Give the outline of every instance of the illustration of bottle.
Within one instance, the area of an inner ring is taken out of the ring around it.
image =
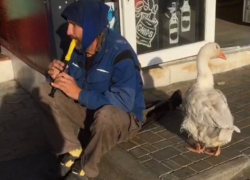
[[[173,1],[172,6],[171,17],[169,23],[169,43],[171,44],[175,44],[179,42],[179,21],[177,16],[176,7],[176,3],[174,2]]]
[[[181,28],[182,32],[185,32],[190,31],[191,27],[191,9],[189,4],[189,0],[184,0],[183,6],[181,8]]]

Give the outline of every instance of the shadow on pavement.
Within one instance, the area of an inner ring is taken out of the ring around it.
[[[51,154],[49,146],[44,134],[42,126],[42,118],[38,109],[35,105],[31,95],[27,92],[15,81],[11,81],[0,84],[0,180],[56,180],[60,169],[59,168],[56,156]],[[31,85],[34,79],[29,79]]]

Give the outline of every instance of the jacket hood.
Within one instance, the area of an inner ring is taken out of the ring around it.
[[[75,2],[74,2],[67,6],[61,15],[65,20],[69,20],[75,23],[81,27],[83,28],[83,32],[82,49],[85,51],[92,43],[105,28],[107,28],[108,22],[108,16],[109,6],[101,2],[99,2],[95,0],[80,0]]]

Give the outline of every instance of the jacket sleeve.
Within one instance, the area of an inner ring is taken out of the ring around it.
[[[93,91],[82,90],[79,97],[79,103],[90,109],[94,110],[100,108],[105,105],[114,105],[122,109],[127,112],[130,112],[133,108],[135,99],[136,87],[136,67],[135,69],[133,60],[129,59],[125,59],[115,65],[114,70],[113,79],[115,83],[111,86],[109,91],[106,91],[101,93],[97,91],[93,90]]]

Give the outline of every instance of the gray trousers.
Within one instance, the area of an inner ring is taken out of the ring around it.
[[[96,111],[92,111],[87,109],[66,96],[66,95],[59,90],[55,93],[55,97],[53,98],[48,95],[50,93],[51,87],[48,83],[43,83],[33,95],[38,104],[46,115],[43,121],[44,130],[53,150],[57,154],[63,154],[75,149],[81,147],[81,141],[79,141],[79,129],[88,129],[90,135],[89,139],[90,139],[85,148],[83,148],[83,153],[81,157],[82,168],[88,176],[92,178],[97,176],[99,172],[97,165],[99,163],[102,156],[118,143],[129,140],[135,136],[141,128],[142,125],[133,114],[128,113],[112,105],[107,105]]]

